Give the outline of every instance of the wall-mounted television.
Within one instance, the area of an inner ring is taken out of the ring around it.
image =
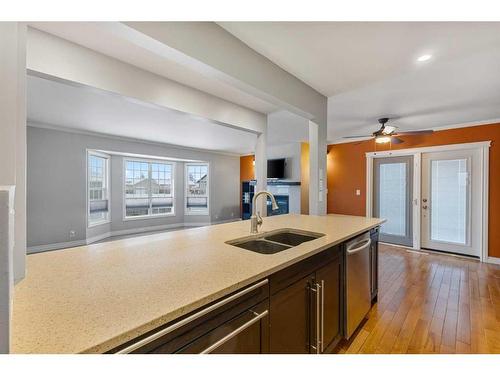
[[[283,159],[272,159],[267,161],[267,177],[270,178],[281,179],[285,178],[285,171],[286,159],[282,158]]]

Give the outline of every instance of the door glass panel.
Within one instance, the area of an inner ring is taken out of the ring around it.
[[[389,163],[380,165],[380,174],[379,203],[379,216],[388,220],[381,227],[381,232],[387,234],[399,236],[406,236],[406,226],[407,188],[407,172],[406,163]]]
[[[467,159],[459,159],[455,160],[431,160],[431,218],[431,222],[430,226],[431,232],[431,240],[455,243],[465,245],[467,241],[467,226],[468,186]]]

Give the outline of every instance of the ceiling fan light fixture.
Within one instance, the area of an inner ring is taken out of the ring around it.
[[[387,135],[383,135],[381,136],[376,136],[375,138],[375,142],[379,144],[389,143],[391,141],[391,137]]]

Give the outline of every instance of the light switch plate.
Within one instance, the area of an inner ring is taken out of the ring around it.
[[[360,189],[356,189],[356,195],[359,196],[361,195]]]

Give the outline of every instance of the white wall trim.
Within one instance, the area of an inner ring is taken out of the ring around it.
[[[489,203],[488,199],[489,189],[489,147],[491,147],[491,141],[464,143],[445,145],[424,147],[403,149],[375,152],[366,152],[366,217],[372,217],[373,195],[373,160],[377,158],[401,156],[414,156],[413,203],[414,210],[413,217],[414,221],[413,226],[413,248],[419,251],[421,240],[420,210],[421,196],[421,157],[422,153],[451,151],[471,149],[481,149],[481,181],[482,203],[482,213],[480,258],[481,262],[488,262],[488,243],[489,226],[488,225],[488,215]]]
[[[454,144],[435,146],[423,147],[402,149],[392,150],[373,152],[367,152],[365,156],[374,158],[381,157],[399,156],[408,155],[414,155],[417,153],[423,153],[449,151],[480,148],[489,147],[491,146],[491,141],[481,141],[483,142],[461,143]]]
[[[489,148],[492,142],[488,142],[488,145],[483,147],[481,151],[481,163],[483,168],[482,173],[482,204],[483,208],[482,217],[481,256],[481,261],[488,261],[489,257],[489,245],[488,241],[489,233]]]
[[[496,257],[487,257],[486,259],[486,263],[495,264],[500,265],[500,258]]]
[[[137,228],[133,228],[114,231],[111,231],[109,237],[125,235],[141,233],[152,231],[157,231],[177,228],[185,226],[183,222],[180,223],[167,224],[163,225],[151,226]]]
[[[50,244],[45,245],[33,246],[27,248],[27,254],[32,254],[42,252],[64,248],[68,248],[80,246],[87,244],[85,240],[78,240],[74,241],[62,242]]]
[[[373,162],[373,158],[367,155],[366,160],[366,199],[365,197],[366,203],[366,216],[370,219],[373,215]]]

